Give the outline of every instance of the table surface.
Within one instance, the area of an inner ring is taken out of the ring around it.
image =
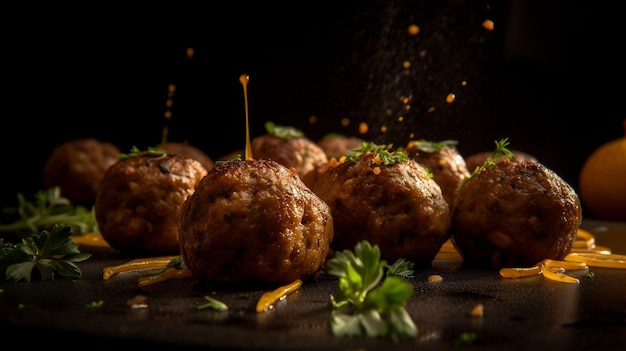
[[[519,279],[504,279],[495,271],[463,268],[458,262],[435,260],[431,268],[416,271],[410,280],[415,290],[406,307],[419,330],[418,339],[397,343],[384,339],[334,337],[331,333],[327,322],[331,312],[330,295],[337,293],[337,281],[329,278],[305,282],[300,288],[275,304],[273,309],[260,313],[255,312],[256,301],[267,289],[239,289],[210,286],[191,279],[176,279],[142,287],[138,285],[139,272],[131,272],[117,275],[108,280],[103,279],[102,272],[104,267],[129,261],[110,248],[92,246],[81,250],[92,253],[91,259],[78,264],[84,276],[76,280],[59,278],[51,281],[0,282],[0,334],[5,337],[20,332],[25,346],[71,346],[89,339],[89,344],[103,346],[169,346],[188,349],[201,348],[237,350],[313,350],[372,350],[393,348],[399,350],[439,350],[457,347],[463,333],[472,333],[477,337],[468,349],[499,350],[515,345],[516,350],[552,349],[565,350],[624,350],[626,346],[626,269],[591,267],[593,278],[574,272],[567,273],[580,278],[581,284],[566,284],[547,279],[541,275]],[[596,244],[610,248],[613,253],[626,254],[626,223],[586,220],[581,226],[595,235]],[[229,305],[228,311],[198,310],[197,306],[204,303],[208,294]],[[479,304],[484,305],[484,317],[478,318],[470,316],[471,309]],[[138,308],[127,303],[135,297],[146,297],[145,305]],[[444,279],[437,283],[428,282],[428,276],[439,273]],[[101,299],[105,304],[96,309],[87,308],[88,304]]]

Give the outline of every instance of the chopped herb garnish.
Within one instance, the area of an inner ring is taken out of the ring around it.
[[[6,280],[20,281],[21,280],[30,281],[33,270],[37,269],[42,280],[51,280],[55,278],[55,273],[63,277],[72,278],[82,278],[82,273],[75,263],[87,260],[92,255],[79,252],[78,246],[71,237],[72,233],[70,225],[55,225],[50,232],[45,231],[23,239],[20,244],[5,243],[0,237],[0,268],[6,268]]]
[[[286,140],[294,138],[304,137],[304,133],[300,130],[293,127],[275,125],[273,122],[269,121],[265,123],[265,126],[267,133],[276,137]]]
[[[221,160],[215,161],[215,165],[217,166],[225,164],[236,161],[241,161],[242,159],[241,153],[231,157],[227,160],[223,161]]]
[[[329,269],[328,274],[335,276],[339,279],[339,291],[336,296],[330,295],[333,308],[330,319],[330,324],[333,334],[337,336],[362,336],[388,338],[395,342],[417,337],[417,328],[405,308],[406,303],[413,293],[413,286],[398,276],[385,275],[384,270],[387,265],[386,261],[380,259],[380,248],[365,241],[356,244],[354,251],[346,250],[336,252],[333,258],[328,260],[326,264]],[[407,263],[399,262],[396,267],[408,267]],[[402,273],[409,271],[401,268]]]
[[[172,155],[176,154],[165,150],[149,146],[147,150],[141,150],[135,146],[133,146],[129,153],[121,153],[117,156],[119,160],[134,157],[145,156],[156,157],[160,157],[168,155]]]
[[[207,302],[207,303],[197,306],[198,311],[199,310],[210,309],[218,311],[224,311],[228,310],[228,306],[223,302],[207,295],[208,296],[204,296],[204,298]]]
[[[408,155],[405,151],[401,150],[393,150],[393,144],[383,145],[378,145],[374,143],[368,142],[363,142],[362,147],[358,149],[350,150],[346,156],[348,160],[354,162],[361,156],[365,154],[370,153],[377,154],[381,160],[384,165],[393,165],[399,163],[405,162],[409,159]]]
[[[445,140],[437,142],[433,141],[429,141],[422,139],[409,142],[407,148],[414,147],[419,150],[428,153],[432,153],[440,151],[446,147],[452,146],[456,146],[459,142],[455,140]]]
[[[61,197],[61,190],[58,186],[50,188],[45,191],[41,190],[36,193],[34,202],[28,201],[21,192],[17,194],[18,206],[17,210],[20,218],[12,223],[4,224],[0,224],[0,232],[10,233],[27,234],[37,233],[43,230],[49,230],[55,225],[67,225],[71,226],[72,232],[76,234],[83,234],[97,231],[98,227],[93,208],[90,210],[82,206],[74,206],[68,198]]]

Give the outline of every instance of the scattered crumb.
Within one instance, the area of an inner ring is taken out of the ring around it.
[[[138,295],[128,300],[127,301],[127,305],[133,309],[138,308],[147,308],[148,306],[147,301],[147,297],[143,295]]]
[[[428,278],[428,282],[439,282],[443,281],[443,277],[440,275],[430,275]]]
[[[484,316],[484,307],[482,304],[478,304],[472,308],[470,315],[473,317],[479,318]]]

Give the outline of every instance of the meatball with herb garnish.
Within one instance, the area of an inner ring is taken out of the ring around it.
[[[270,159],[241,159],[217,164],[198,185],[194,194],[189,197],[182,206],[179,223],[180,241],[180,253],[186,264],[196,277],[213,282],[247,284],[288,284],[298,279],[305,280],[316,274],[323,266],[328,255],[333,237],[333,221],[329,207],[303,183],[294,170]]]
[[[252,153],[255,158],[264,159],[271,159],[288,167],[293,167],[301,178],[316,167],[329,161],[323,149],[314,142],[306,137],[301,131],[292,127],[278,126],[271,122],[267,122],[265,125],[267,133],[256,137],[251,140],[251,145]]]
[[[106,242],[113,248],[124,254],[140,256],[178,254],[179,247],[178,218],[182,204],[186,198],[194,192],[197,184],[207,174],[207,170],[195,159],[178,155],[169,154],[163,150],[152,148],[145,152],[134,148],[131,153],[122,155],[119,161],[108,169],[104,176],[95,201],[95,214],[99,229]]]
[[[432,173],[434,179],[441,188],[444,197],[450,206],[451,206],[457,190],[464,180],[470,176],[465,160],[460,154],[455,146],[459,143],[453,140],[448,140],[437,142],[422,140],[409,141],[405,150],[409,156],[425,167],[428,171]]]
[[[537,264],[545,259],[561,260],[570,252],[582,219],[582,213],[580,201],[573,188],[555,173],[538,162],[522,160],[512,161],[513,153],[507,149],[508,139],[502,139],[497,145],[496,151],[463,183],[456,196],[452,210],[452,242],[463,258],[463,265],[493,268],[528,266]]]
[[[335,224],[335,238],[332,245],[333,250],[351,249],[360,241],[365,240],[380,247],[382,258],[391,261],[402,258],[414,262],[416,266],[429,267],[440,248],[449,237],[450,219],[450,210],[438,184],[430,177],[425,168],[402,151],[393,151],[390,146],[364,143],[361,149],[355,150],[346,157],[344,162],[331,160],[330,167],[319,176],[311,189],[317,194],[330,206]]]
[[[65,142],[55,147],[45,164],[43,172],[43,185],[47,189],[58,186],[63,196],[75,204],[93,205],[98,187],[107,169],[113,164],[117,162],[120,151],[117,146],[109,142],[100,141],[94,138],[83,138]]]

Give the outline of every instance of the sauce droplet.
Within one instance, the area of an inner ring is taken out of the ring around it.
[[[239,79],[243,87],[245,107],[246,129],[246,136],[245,155],[243,159],[248,160],[253,158],[251,147],[250,136],[249,119],[248,98],[247,89],[249,81],[249,76],[246,74],[242,74]]]

